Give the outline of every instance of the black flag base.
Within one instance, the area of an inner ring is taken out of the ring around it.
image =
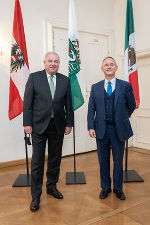
[[[144,181],[138,174],[135,170],[126,170],[128,171],[124,171],[123,174],[123,181],[124,183],[133,182],[144,182]]]
[[[31,175],[29,173],[28,157],[28,152],[27,145],[31,145],[30,138],[30,134],[28,137],[26,133],[25,132],[25,136],[24,138],[25,142],[26,158],[26,164],[27,174],[20,174],[15,181],[12,186],[13,187],[27,187],[31,186]]]
[[[86,180],[85,177],[84,172],[67,172],[66,175],[66,184],[69,184],[67,185],[72,184],[86,184]]]
[[[24,174],[20,174],[17,178],[15,182],[14,182],[12,186],[15,187],[30,187],[31,185],[31,175]]]

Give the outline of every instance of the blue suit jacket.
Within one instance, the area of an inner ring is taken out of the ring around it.
[[[133,112],[136,106],[136,105],[131,84],[127,82],[122,80],[116,79],[115,94],[115,119],[117,132],[120,140],[124,141],[131,137],[133,134],[129,118]],[[93,85],[92,86],[91,91],[88,108],[88,130],[93,128],[96,132],[96,138],[101,139],[104,137],[106,125],[105,107],[104,98],[104,80],[103,80]]]

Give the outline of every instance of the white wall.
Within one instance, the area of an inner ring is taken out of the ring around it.
[[[22,115],[10,122],[8,118],[8,111],[9,89],[9,76],[10,78],[9,69],[10,61],[11,43],[12,37],[11,35],[13,23],[14,6],[15,0],[0,0],[1,11],[0,16],[0,46],[2,45],[5,55],[0,58],[0,103],[1,107],[0,114],[0,162],[15,160],[25,158],[24,143],[24,134],[22,126]],[[43,68],[44,44],[44,20],[47,19],[53,23],[59,23],[68,24],[68,12],[69,0],[24,0],[26,1],[20,0],[24,24],[29,63],[30,69],[31,72],[39,70]],[[79,30],[80,29],[84,28],[92,32],[114,31],[113,12],[114,0],[75,0],[77,21]],[[31,147],[30,152],[29,156],[31,156]]]

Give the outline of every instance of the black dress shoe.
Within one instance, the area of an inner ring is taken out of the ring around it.
[[[30,205],[30,209],[32,212],[36,212],[39,208],[40,199],[38,196],[37,198],[33,198]]]
[[[102,189],[99,196],[100,199],[104,199],[107,198],[108,194],[111,192],[111,188],[105,189],[106,188],[102,188]]]
[[[54,188],[47,188],[47,194],[51,195],[56,198],[59,199],[63,199],[64,198],[62,194],[63,193],[60,193],[56,187],[52,187]]]
[[[125,196],[124,192],[122,191],[123,190],[119,191],[115,189],[113,189],[113,192],[116,193],[117,198],[119,198],[121,200],[125,200],[126,197]]]

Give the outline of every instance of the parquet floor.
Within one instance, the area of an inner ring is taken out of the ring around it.
[[[99,169],[97,157],[97,153],[95,152],[79,155],[76,157],[77,161],[77,171],[84,171],[85,173],[87,184],[81,185],[66,185],[65,180],[66,172],[73,171],[73,157],[67,157],[62,159],[60,180],[59,179],[58,188],[64,195],[64,200],[58,200],[46,194],[46,186],[45,188],[46,178],[44,178],[43,191],[41,198],[40,210],[35,213],[30,213],[29,206],[31,199],[30,192],[30,188],[13,188],[12,185],[18,175],[26,172],[25,166],[18,166],[0,169],[0,225],[150,225],[150,152],[141,151],[137,152],[135,148],[129,151],[129,169],[134,169],[141,175],[144,180],[144,183],[128,183],[124,184],[124,191],[127,197],[125,201],[121,201],[116,198],[115,194],[111,193],[107,199],[101,200],[98,198],[100,189],[99,184]]]

